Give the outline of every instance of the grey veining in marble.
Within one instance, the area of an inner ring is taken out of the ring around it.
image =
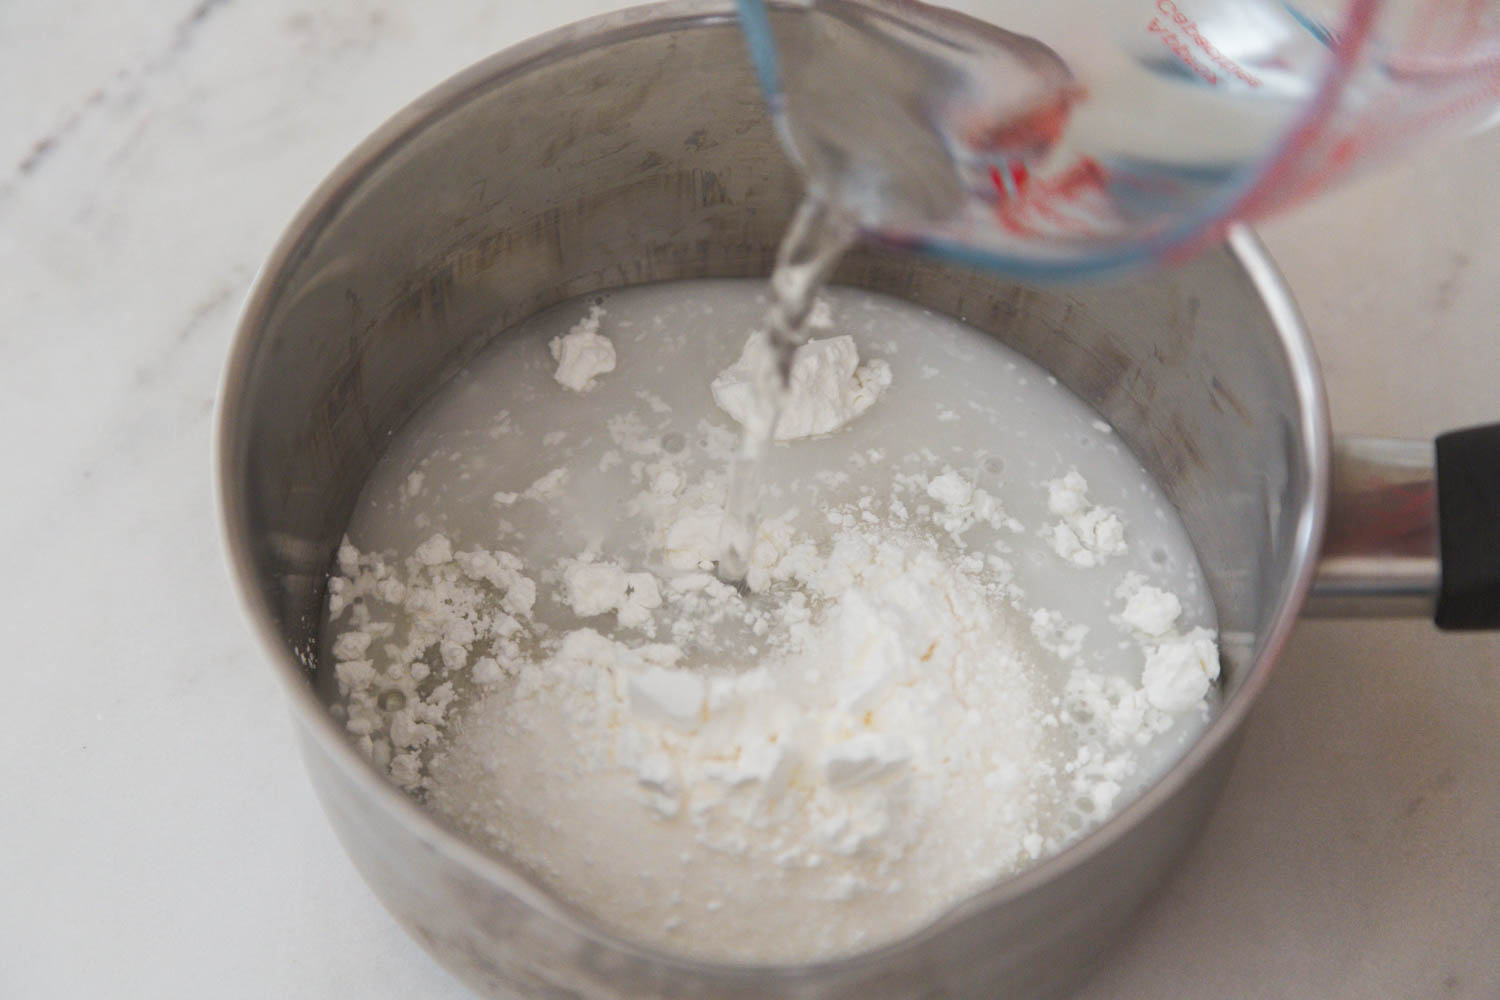
[[[235,313],[259,263],[301,200],[346,151],[404,102],[493,49],[616,4],[604,0],[395,2],[391,0],[11,0],[0,8],[0,453],[5,471],[0,611],[7,660],[0,745],[6,773],[0,823],[0,998],[464,996],[378,908],[330,837],[295,757],[279,694],[236,613],[219,554],[209,478],[210,413]],[[1204,841],[1081,997],[1495,997],[1500,989],[1500,641],[1439,635],[1421,623],[1319,623],[1302,627],[1250,730],[1242,760]],[[1500,133],[1423,154],[1266,227],[1265,234],[1303,304],[1326,364],[1336,425],[1349,431],[1418,435],[1500,417],[1500,190],[1493,185]]]

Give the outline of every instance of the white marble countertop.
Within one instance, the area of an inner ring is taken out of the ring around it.
[[[296,757],[280,693],[241,620],[220,557],[209,473],[211,407],[238,306],[259,264],[301,200],[347,150],[396,108],[459,68],[524,36],[618,5],[607,0],[438,0],[421,6],[388,0],[12,0],[0,7],[0,408],[5,476],[0,616],[7,650],[0,743],[0,998],[459,997],[466,995],[377,906],[329,833]],[[1500,997],[1500,639],[1438,634],[1426,623],[1306,623],[1251,723],[1241,760],[1205,838],[1081,997]],[[1494,184],[1498,134],[1412,160],[1264,229],[1316,333],[1340,430],[1417,436],[1500,417],[1500,190]]]

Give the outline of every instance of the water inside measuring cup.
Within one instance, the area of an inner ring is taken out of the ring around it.
[[[1295,200],[1387,145],[1394,121],[1425,129],[1431,117],[1474,104],[1475,75],[1403,72],[1395,54],[1340,63],[1359,14],[1373,3],[1226,3],[1213,0],[1036,3],[1019,0],[958,0],[953,9],[884,0],[814,0],[770,16],[761,0],[741,0],[742,21],[780,129],[813,190],[883,237],[1030,277],[1083,275],[1155,259],[1203,236],[1205,228],[1232,215],[1259,214]],[[1408,61],[1419,40],[1403,22],[1390,28]]]
[[[870,229],[917,229],[933,221],[955,216],[979,186],[973,172],[983,166],[972,154],[991,142],[996,151],[1035,157],[1051,144],[1044,120],[1048,109],[1071,99],[1077,85],[1069,68],[1053,51],[1033,39],[940,9],[906,5],[897,10],[862,3],[814,2],[796,27],[778,35],[779,76],[774,110],[807,175],[812,193],[840,206]]]

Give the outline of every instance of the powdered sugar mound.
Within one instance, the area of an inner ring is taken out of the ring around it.
[[[563,571],[564,599],[576,615],[583,618],[614,612],[619,626],[641,630],[654,635],[652,612],[663,604],[658,580],[650,572],[627,572],[616,563],[581,558],[565,561]]]
[[[1142,584],[1130,594],[1120,616],[1121,622],[1142,635],[1150,637],[1163,636],[1172,632],[1182,610],[1180,600],[1177,596],[1158,588]]]
[[[1142,684],[1148,701],[1155,707],[1168,712],[1182,712],[1201,705],[1213,681],[1218,678],[1220,670],[1215,632],[1198,626],[1185,635],[1168,637],[1153,645],[1148,652],[1142,674]]]
[[[605,311],[602,307],[596,305],[565,335],[553,338],[549,343],[550,353],[558,365],[554,375],[555,380],[572,391],[585,392],[595,387],[597,376],[613,371],[616,366],[616,354],[613,342],[598,333]]]
[[[1022,621],[1002,600],[982,560],[962,569],[930,538],[855,521],[820,548],[785,529],[767,544],[779,563],[801,552],[781,574],[804,588],[771,615],[765,648],[707,670],[682,665],[680,645],[643,645],[582,626],[546,643],[552,651],[469,708],[448,749],[432,765],[431,793],[436,807],[523,859],[550,871],[588,873],[568,880],[570,897],[597,912],[659,928],[711,920],[726,954],[792,958],[850,946],[869,924],[847,901],[879,887],[897,913],[924,910],[1022,862],[1039,837],[1036,812],[1050,773],[1043,760],[1045,714],[1018,642]],[[578,559],[564,570],[564,594],[578,613],[602,614],[617,602],[625,572],[613,564]],[[772,871],[802,901],[780,921],[765,922],[755,886]],[[744,609],[738,594],[705,573],[686,573],[668,582],[667,600],[721,588],[720,601]],[[631,891],[642,879],[676,886],[673,894]],[[631,851],[605,850],[606,842],[625,842]],[[560,823],[567,838],[545,833]]]
[[[1144,660],[1141,677],[1143,696],[1154,707],[1168,713],[1180,713],[1204,706],[1204,700],[1220,673],[1217,636],[1213,630],[1196,626],[1183,635],[1175,627],[1183,609],[1177,596],[1150,585],[1138,574],[1128,574],[1116,591],[1116,596],[1125,602],[1118,619],[1134,631],[1139,640]]]
[[[615,563],[575,560],[569,562],[564,570],[565,599],[575,614],[581,617],[592,617],[617,609],[625,597],[627,589],[627,573]]]
[[[787,398],[775,428],[774,439],[784,441],[828,433],[837,430],[872,406],[892,381],[890,364],[878,358],[861,365],[853,337],[843,335],[809,341],[796,350]],[[755,404],[756,351],[762,349],[757,333],[748,341],[738,361],[720,373],[711,384],[712,395],[717,405],[742,425],[749,421]]]
[[[1062,845],[1105,819],[1139,781],[1140,754],[1188,712],[1202,712],[1218,666],[1211,631],[1176,632],[1182,602],[1132,572],[1115,589],[1115,622],[1138,648],[1140,679],[1096,667],[1085,654],[1091,631],[1054,610],[1027,605],[1010,562],[997,551],[972,551],[962,536],[972,526],[1008,527],[1010,519],[965,472],[895,476],[892,495],[867,494],[799,520],[794,509],[761,521],[752,551],[748,596],[712,576],[725,495],[722,478],[694,476],[643,425],[620,419],[611,441],[630,445],[636,494],[627,508],[646,523],[652,573],[588,550],[556,561],[539,589],[518,558],[502,550],[464,549],[442,534],[428,536],[405,561],[342,547],[329,610],[341,622],[330,643],[351,732],[392,777],[481,841],[545,873],[560,893],[619,927],[636,927],[710,957],[794,960],[836,953],[897,928]],[[768,880],[797,905],[770,925],[759,903]],[[1079,501],[1053,513],[1087,512],[1086,485],[1062,483]],[[1047,682],[1036,664],[1050,655],[1066,680]],[[558,609],[549,627],[531,620],[537,606]],[[712,935],[678,937],[678,928],[712,927]],[[912,517],[899,492],[932,516]],[[858,904],[878,892],[878,911]]]
[[[673,521],[667,531],[665,553],[666,562],[670,567],[680,570],[711,570],[722,551],[721,539],[724,514],[722,506],[703,506],[688,509]]]
[[[933,513],[933,520],[942,529],[956,536],[960,535],[977,523],[984,523],[995,529],[1005,527],[1013,531],[1024,530],[1020,522],[1006,513],[999,500],[949,468],[929,481],[926,486],[927,495],[944,506]]]
[[[443,534],[436,534],[418,546],[415,552],[415,557],[423,564],[427,566],[433,566],[448,562],[452,559],[452,551],[450,541]]]
[[[1049,511],[1062,519],[1043,530],[1044,534],[1057,554],[1074,565],[1087,568],[1096,566],[1110,557],[1123,553],[1126,548],[1123,523],[1115,512],[1100,506],[1091,505],[1087,497],[1088,485],[1083,476],[1074,468],[1064,476],[1047,483]]]

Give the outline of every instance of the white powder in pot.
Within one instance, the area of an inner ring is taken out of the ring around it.
[[[523,565],[503,552],[455,550],[446,536],[431,536],[403,566],[345,547],[335,594],[361,604],[332,645],[351,730],[401,785],[425,790],[430,806],[545,876],[572,900],[633,934],[720,959],[797,960],[835,953],[884,938],[1106,817],[1135,768],[1133,747],[1170,727],[1171,714],[1201,706],[1214,649],[1208,630],[1174,633],[1173,596],[1133,579],[1120,591],[1124,619],[1142,623],[1143,685],[1074,667],[1057,710],[1034,666],[1038,648],[1075,660],[1089,630],[1046,608],[1021,613],[1006,561],[965,556],[963,540],[856,516],[876,505],[850,504],[828,512],[838,526],[822,546],[798,535],[785,519],[766,522],[754,551],[757,588],[776,595],[767,607],[691,567],[666,579],[587,554],[562,561],[553,597],[577,619],[566,631],[539,632],[529,616],[538,596]],[[713,670],[682,663],[726,620],[762,625],[758,649],[719,651]],[[974,492],[946,472],[922,489],[960,508],[972,504]],[[397,637],[383,609],[404,620],[407,642],[383,645],[393,662],[378,670],[368,657],[376,637]],[[454,718],[452,678],[465,675],[480,693]],[[653,642],[658,613],[674,619],[673,642]],[[767,896],[799,901],[766,921]],[[672,519],[712,519],[707,505]]]
[[[1202,605],[1140,558],[1141,518],[1100,478],[1115,508],[1092,503],[1084,476],[1062,459],[1027,474],[956,448],[904,447],[884,418],[891,367],[882,359],[861,364],[852,337],[823,340],[801,384],[811,393],[778,455],[828,454],[757,530],[745,594],[714,577],[734,432],[711,407],[726,409],[721,356],[707,368],[688,409],[675,358],[655,383],[623,370],[576,396],[545,390],[584,413],[566,433],[518,398],[497,437],[493,412],[479,424],[478,452],[518,439],[505,475],[467,481],[478,465],[426,466],[420,490],[402,470],[402,516],[440,527],[380,553],[343,545],[330,584],[325,650],[339,695],[335,709],[360,747],[395,781],[478,842],[534,872],[546,885],[626,937],[702,958],[758,962],[807,961],[856,950],[911,931],[972,891],[1060,848],[1106,818],[1153,773],[1144,756],[1206,714],[1218,668],[1213,631],[1200,626]],[[454,482],[475,498],[478,529],[450,530],[440,502]],[[952,392],[939,394],[922,433],[957,425]],[[612,335],[628,338],[635,316],[611,301]],[[819,327],[846,329],[846,314],[820,303]],[[1082,590],[1100,598],[1093,617],[1069,603]],[[599,334],[594,310],[567,334]],[[872,347],[894,360],[894,339]]]
[[[489,831],[503,849],[567,882],[571,899],[616,924],[702,952],[783,960],[844,950],[932,908],[1024,860],[1049,772],[1043,761],[1048,713],[1023,652],[1016,615],[1003,603],[993,574],[956,568],[932,540],[858,526],[835,533],[830,549],[806,563],[768,570],[800,587],[805,599],[772,610],[766,655],[748,655],[710,671],[677,665],[682,648],[610,638],[583,627],[549,642],[551,653],[469,708],[430,771],[430,801],[469,830]],[[785,893],[801,901],[767,922],[764,899]],[[873,896],[891,916],[877,920],[849,901]],[[643,885],[673,886],[672,892],[641,892]]]
[[[1057,711],[1036,671],[1034,641],[1064,660],[1076,657],[1087,629],[1047,609],[1019,612],[1003,561],[954,557],[940,537],[857,518],[849,504],[825,546],[815,545],[773,520],[755,549],[761,589],[775,588],[777,602],[763,610],[708,574],[687,572],[667,580],[588,555],[563,561],[555,596],[579,621],[563,632],[539,635],[528,615],[537,597],[523,566],[499,551],[455,551],[444,536],[433,536],[397,572],[389,560],[346,549],[339,595],[362,601],[332,646],[351,731],[400,784],[425,790],[430,806],[558,884],[569,898],[633,934],[718,958],[800,961],[878,940],[1068,839],[1080,824],[1103,820],[1134,770],[1133,747],[1169,727],[1172,714],[1202,706],[1213,636],[1205,629],[1142,636],[1143,685],[1075,667]],[[739,622],[768,619],[760,649],[722,656],[712,670],[682,664],[694,645],[711,639],[715,621],[696,600]],[[394,638],[398,630],[379,610],[393,600],[410,638],[383,647],[394,660],[378,671],[368,658],[375,636]],[[650,642],[657,612],[689,614],[697,621],[672,642]],[[452,678],[465,676],[482,693],[454,718]],[[610,636],[589,623],[610,619],[642,637]],[[1122,605],[1136,611],[1156,590],[1138,584]],[[798,899],[768,923],[767,897]],[[1066,801],[1080,816],[1072,829],[1053,815]]]

